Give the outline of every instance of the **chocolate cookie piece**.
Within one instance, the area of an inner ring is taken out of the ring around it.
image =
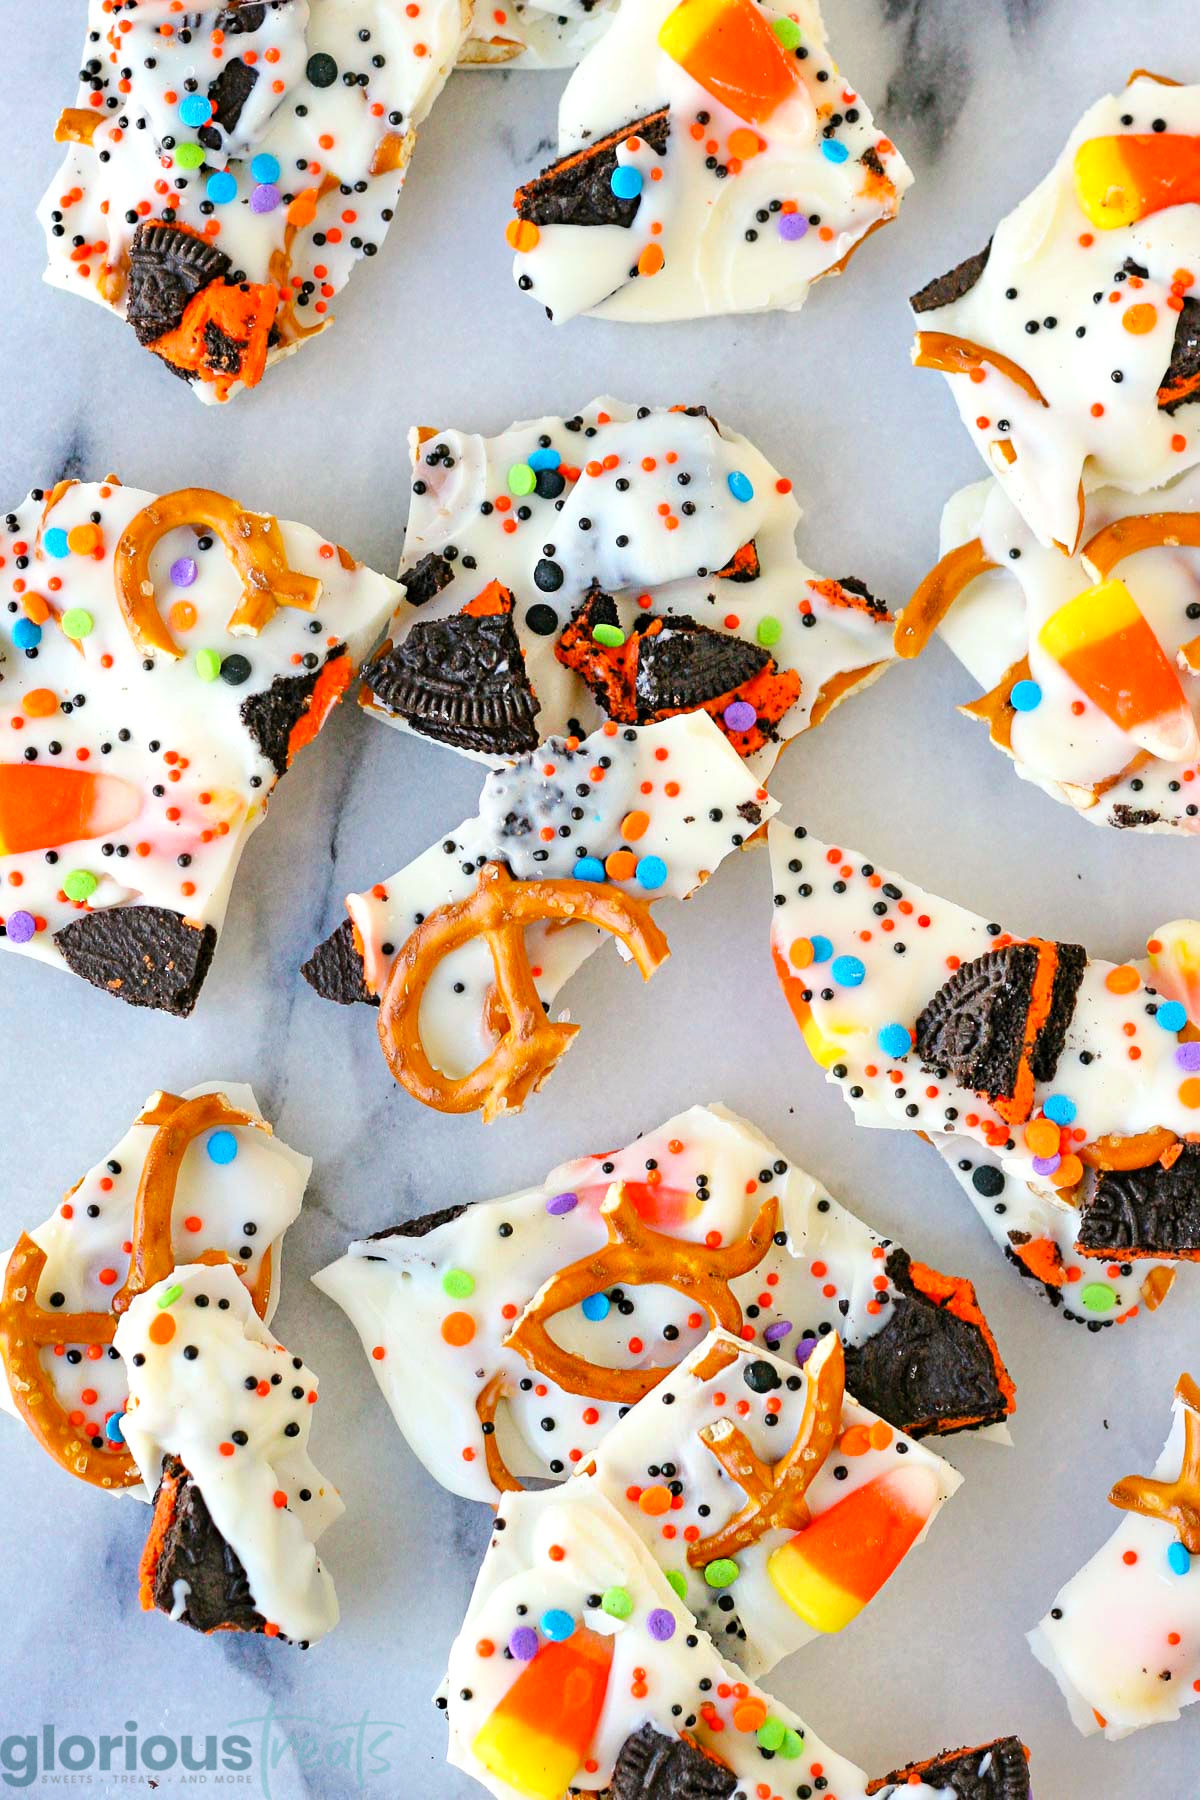
[[[207,93],[214,110],[211,122],[197,131],[198,140],[208,148],[219,149],[226,138],[235,131],[243,109],[258,80],[258,69],[249,65],[240,58],[234,57],[224,64],[219,74],[209,85]]]
[[[659,628],[639,633],[635,689],[639,719],[649,720],[669,713],[691,710],[743,686],[771,662],[769,651],[740,637],[706,628],[684,614],[655,621]]]
[[[758,579],[761,573],[761,567],[755,542],[752,538],[748,543],[739,548],[726,566],[714,572],[716,578],[730,580],[737,583],[748,583]]]
[[[915,1439],[932,1434],[944,1435],[1001,1421],[1012,1409],[1012,1385],[978,1307],[971,1283],[944,1277],[913,1263],[904,1249],[893,1248],[886,1259],[885,1270],[896,1291],[884,1327],[860,1345],[845,1344],[846,1389],[860,1403]]]
[[[219,1630],[262,1632],[267,1622],[255,1607],[245,1569],[233,1547],[225,1540],[213,1522],[204,1498],[182,1462],[172,1455],[165,1458],[154,1502],[150,1533],[138,1568],[143,1609],[160,1611],[203,1634]]]
[[[1075,1247],[1081,1255],[1122,1261],[1147,1257],[1176,1257],[1200,1261],[1200,1144],[1185,1143],[1167,1167],[1159,1160],[1142,1169],[1101,1171],[1090,1196],[1081,1200],[1080,1231]]]
[[[209,241],[181,226],[145,221],[138,226],[131,241],[127,317],[143,347],[151,346],[156,340],[179,326],[189,300],[209,283],[225,277],[231,270],[231,260]]]
[[[1193,298],[1184,298],[1178,315],[1171,360],[1158,391],[1158,406],[1172,417],[1181,405],[1200,396],[1200,301]]]
[[[346,654],[345,645],[339,645],[331,652],[322,666],[303,675],[287,676],[276,675],[268,689],[248,697],[241,705],[240,717],[263,756],[270,762],[278,777],[287,772],[291,754],[291,736],[298,722],[309,710],[317,685],[328,666]]]
[[[1159,821],[1161,814],[1156,810],[1149,808],[1136,808],[1126,803],[1116,803],[1113,808],[1110,816],[1113,827],[1117,829],[1132,829],[1151,825]]]
[[[425,555],[410,569],[402,571],[399,578],[405,588],[405,599],[412,606],[419,607],[436,597],[454,578],[454,567],[444,556],[432,552]]]
[[[525,670],[524,655],[511,616],[511,596],[506,611],[481,614],[463,612],[444,619],[416,622],[403,640],[370,665],[364,675],[376,699],[419,733],[454,746],[491,755],[519,754],[536,748],[539,739],[534,720],[540,708]]]
[[[606,1800],[729,1800],[739,1785],[732,1772],[708,1756],[687,1739],[664,1735],[647,1722],[625,1741],[618,1756]]]
[[[540,225],[561,224],[582,226],[605,225],[630,226],[642,201],[640,195],[624,200],[613,194],[611,182],[619,147],[629,136],[638,135],[658,156],[665,154],[669,132],[669,108],[660,109],[559,160],[516,191],[513,204],[519,219]]]
[[[355,942],[352,923],[347,917],[328,938],[318,945],[306,962],[301,965],[300,973],[321,998],[345,1005],[361,1002],[377,1006],[380,1000],[367,988],[362,958]]]
[[[54,941],[73,973],[130,1004],[158,1009],[178,1017],[187,1017],[194,1008],[214,955],[218,935],[213,926],[192,924],[178,912],[158,906],[131,904],[82,914],[54,934]]]
[[[961,298],[975,286],[983,274],[990,256],[991,244],[990,240],[983,250],[967,258],[953,269],[930,282],[910,298],[910,304],[914,312],[919,314],[937,310]]]
[[[466,1204],[459,1204],[432,1211],[413,1220],[404,1221],[371,1234],[368,1241],[375,1241],[399,1236],[410,1239],[421,1238],[444,1225],[451,1223],[467,1211]]]
[[[861,610],[882,621],[889,621],[892,615],[886,602],[875,596],[860,578],[848,576],[837,579],[837,586],[846,594],[863,603]]]
[[[267,3],[260,3],[256,0],[232,0],[232,4],[222,9],[216,21],[215,29],[223,31],[226,37],[253,33],[260,29],[265,19],[268,8]],[[270,10],[276,10],[273,4]]]
[[[911,1764],[867,1785],[867,1795],[880,1795],[882,1800],[901,1800],[906,1787],[911,1783],[924,1782],[927,1787],[953,1795],[958,1800],[1033,1800],[1027,1752],[1019,1737],[1009,1736],[978,1747],[943,1753],[939,1757]]]

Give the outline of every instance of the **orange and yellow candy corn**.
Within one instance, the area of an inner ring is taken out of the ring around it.
[[[925,1465],[898,1467],[854,1490],[772,1554],[768,1562],[768,1575],[775,1589],[790,1608],[817,1632],[839,1632],[866,1606],[898,1566],[929,1521],[938,1503],[938,1481],[933,1471]]]
[[[1175,669],[1124,582],[1113,577],[1076,596],[1053,613],[1038,633],[1038,642],[1100,710],[1144,750],[1166,761],[1183,761],[1195,755],[1200,747],[1192,714]]]
[[[763,125],[781,106],[805,93],[796,66],[754,0],[681,0],[659,28],[658,45],[702,87],[739,116],[752,124]]]
[[[1200,137],[1180,134],[1159,133],[1104,136],[1084,141],[1076,153],[1074,171],[1077,197],[1090,222],[1101,230],[1125,228],[1152,214],[1173,206],[1200,201]]]
[[[581,1626],[567,1640],[544,1643],[485,1722],[474,1740],[473,1751],[486,1770],[530,1800],[562,1800],[582,1764],[596,1731],[605,1700],[612,1661],[613,1641]]]
[[[11,854],[51,848],[116,832],[136,818],[142,808],[142,797],[135,785],[116,777],[69,768],[23,763],[0,763],[0,854]]]

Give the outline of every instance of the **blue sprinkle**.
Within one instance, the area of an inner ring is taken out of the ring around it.
[[[32,620],[22,617],[15,622],[12,632],[13,643],[16,647],[23,650],[36,647],[40,642],[43,634],[40,626]]]
[[[1159,1004],[1155,1019],[1157,1025],[1167,1031],[1174,1032],[1181,1030],[1187,1021],[1186,1009],[1180,1002],[1172,1000]]]
[[[206,1145],[207,1153],[211,1161],[219,1165],[230,1164],[238,1155],[238,1143],[233,1131],[222,1129],[213,1132],[209,1137]]]
[[[125,1442],[122,1427],[123,1413],[114,1413],[106,1420],[104,1428],[105,1435],[110,1442],[121,1443]]]
[[[666,862],[656,855],[647,855],[638,860],[635,870],[635,875],[639,885],[645,889],[654,890],[662,887],[666,880],[668,872]]]
[[[1010,697],[1012,706],[1019,712],[1030,712],[1036,709],[1041,703],[1043,696],[1041,687],[1036,681],[1025,679],[1016,683],[1012,689]]]
[[[213,116],[213,111],[211,103],[207,96],[199,93],[190,93],[185,95],[179,105],[179,115],[185,125],[195,128],[209,124]]]
[[[560,466],[562,459],[560,453],[552,447],[546,446],[539,446],[525,459],[528,467],[532,468],[535,472],[546,469],[555,470]]]
[[[573,871],[574,876],[581,880],[593,882],[604,882],[606,878],[606,872],[603,864],[600,859],[592,856],[584,856],[576,860]]]
[[[560,1642],[570,1638],[575,1630],[575,1622],[572,1616],[563,1609],[553,1608],[548,1610],[542,1615],[540,1623],[544,1635],[551,1641]]]
[[[835,164],[841,164],[848,160],[849,152],[845,144],[835,139],[827,138],[822,140],[821,149],[826,159]]]
[[[59,559],[67,557],[70,553],[66,529],[55,527],[45,532],[43,536],[43,547],[50,556]]]
[[[865,978],[865,966],[858,958],[842,954],[833,961],[831,972],[834,980],[840,985],[854,987],[860,986]]]
[[[749,502],[753,498],[754,488],[748,477],[741,470],[734,470],[727,475],[727,485],[734,498],[743,503]]]
[[[264,152],[255,155],[250,164],[250,172],[254,181],[261,184],[272,184],[278,181],[281,173],[281,167],[277,158],[269,153]]]
[[[1043,1109],[1046,1117],[1059,1126],[1067,1126],[1073,1122],[1077,1113],[1076,1103],[1064,1094],[1056,1093],[1047,1097]]]
[[[613,193],[619,200],[630,200],[641,194],[645,180],[637,168],[627,165],[617,165],[613,170],[610,179],[610,185]]]
[[[880,1030],[878,1036],[879,1047],[889,1058],[900,1058],[907,1054],[912,1045],[911,1033],[900,1023],[889,1023]]]
[[[822,935],[813,935],[810,940],[812,948],[812,963],[817,964],[822,964],[828,961],[832,955],[833,951],[832,941]]]
[[[581,1309],[585,1317],[591,1321],[596,1322],[604,1320],[609,1314],[611,1303],[606,1293],[599,1292],[586,1297],[581,1304]]]
[[[1176,1540],[1170,1546],[1167,1553],[1168,1566],[1176,1576],[1185,1576],[1190,1572],[1191,1558],[1186,1546],[1180,1541]]]
[[[209,200],[218,205],[225,204],[233,200],[237,193],[237,183],[235,177],[227,171],[218,171],[209,176],[206,186],[206,193]]]

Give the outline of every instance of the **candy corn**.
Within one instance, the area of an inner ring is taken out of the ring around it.
[[[1161,995],[1182,1005],[1189,1020],[1200,1022],[1200,922],[1192,918],[1173,921],[1158,928],[1148,943],[1148,957],[1156,988]]]
[[[116,777],[69,768],[23,763],[0,763],[0,855],[52,848],[113,833],[132,821],[142,809],[142,796],[134,785]]]
[[[1185,761],[1200,749],[1193,716],[1173,666],[1126,585],[1114,577],[1076,596],[1051,615],[1038,634],[1039,643],[1105,715],[1147,752],[1168,761]]]
[[[581,1627],[563,1641],[544,1642],[481,1728],[474,1741],[474,1753],[490,1773],[530,1800],[562,1800],[591,1744],[604,1706],[612,1659],[612,1640]]]
[[[784,103],[802,96],[804,92],[795,61],[790,57],[754,0],[681,0],[659,29],[658,45],[701,86],[740,117],[754,124],[764,124]]]
[[[903,1559],[931,1517],[938,1503],[938,1479],[930,1468],[914,1465],[896,1468],[854,1490],[772,1554],[768,1563],[768,1578],[788,1606],[816,1631],[831,1633],[842,1630],[876,1594]]]
[[[1200,201],[1200,137],[1177,134],[1160,133],[1105,136],[1084,141],[1076,153],[1074,174],[1077,197],[1091,224],[1107,231],[1131,225],[1149,215],[1176,205]]]

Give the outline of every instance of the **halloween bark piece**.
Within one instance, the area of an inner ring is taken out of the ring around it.
[[[410,434],[414,484],[401,576],[406,588],[382,645],[365,667],[360,702],[376,717],[494,763],[526,747],[528,734],[584,733],[607,717],[622,723],[651,723],[683,710],[705,709],[754,770],[765,777],[785,744],[882,671],[891,654],[889,610],[858,579],[822,579],[799,559],[794,541],[800,514],[790,484],[753,445],[699,408],[649,409],[602,397],[569,419],[547,417],[515,425],[497,436],[423,428]]]
[[[139,1572],[142,1605],[199,1630],[257,1632],[306,1647],[337,1624],[338,1610],[333,1584],[314,1549],[317,1538],[344,1511],[340,1497],[308,1457],[308,1440],[317,1378],[276,1340],[254,1311],[248,1292],[228,1265],[189,1264],[176,1269],[133,1301],[118,1325],[116,1343],[130,1389],[119,1426],[148,1488],[155,1491],[152,1522]]]
[[[903,1800],[914,1784],[921,1784],[955,1800],[1033,1800],[1029,1764],[1029,1752],[1017,1737],[1006,1737],[981,1746],[946,1752],[910,1765],[868,1785],[867,1794],[880,1796],[880,1800]]]
[[[483,68],[572,69],[608,28],[616,9],[616,0],[521,0],[506,0],[505,7],[473,14],[470,32],[459,53],[459,67]]]
[[[1186,1373],[1177,1382],[1172,1430],[1153,1476],[1131,1476],[1115,1484],[1108,1498],[1124,1515],[1108,1543],[1061,1589],[1052,1608],[1028,1637],[1033,1654],[1055,1676],[1078,1729],[1117,1740],[1144,1726],[1173,1720],[1200,1695],[1200,1451],[1200,1390]]]
[[[63,482],[32,494],[0,524],[9,610],[0,629],[5,675],[0,695],[0,878],[5,883],[0,945],[66,969],[127,1002],[185,1016],[192,1011],[211,964],[239,858],[278,778],[319,731],[394,602],[396,587],[305,526],[249,511],[225,495],[194,487],[157,497],[110,480],[100,483]]]
[[[1200,308],[1191,291],[1200,263],[1199,214],[1200,86],[1174,86],[1140,71],[1122,93],[1101,98],[1085,113],[1053,168],[1036,189],[999,223],[987,250],[921,290],[911,301],[917,318],[914,362],[946,373],[963,422],[1009,499],[1040,544],[1074,553],[1085,533],[1086,495],[1105,486],[1145,495],[1200,460],[1200,441],[1190,404],[1200,387],[1196,321]]]
[[[506,1496],[438,1697],[447,1714],[449,1763],[469,1773],[499,1800],[556,1800],[568,1790],[612,1800],[727,1800],[763,1789],[788,1794],[821,1782],[841,1800],[862,1800],[879,1789],[862,1771],[824,1744],[804,1721],[726,1661],[642,1543],[592,1481],[579,1479],[554,1492]],[[904,1789],[905,1800],[946,1800],[946,1785],[926,1785],[917,1773]],[[993,1800],[1026,1800],[1026,1795],[997,1789]],[[573,1708],[562,1703],[569,1684],[579,1699]]]
[[[675,1436],[680,1406],[661,1410],[654,1393],[717,1324],[739,1336],[749,1357],[786,1357],[794,1372],[831,1333],[843,1339],[849,1393],[898,1431],[924,1436],[1001,1423],[1014,1406],[1012,1384],[969,1284],[939,1274],[870,1230],[750,1124],[719,1106],[690,1108],[621,1149],[576,1159],[552,1170],[541,1184],[501,1199],[446,1209],[362,1239],[314,1280],[349,1315],[400,1430],[435,1479],[458,1494],[485,1501],[531,1477],[561,1479],[588,1463],[629,1406],[647,1396],[650,1414]]]
[[[326,939],[303,969],[316,990],[339,1000],[356,998],[362,988],[380,1000],[378,1030],[385,1057],[396,1079],[424,1103],[448,1112],[482,1109],[485,1121],[516,1110],[545,1080],[579,1029],[549,1013],[561,986],[607,935],[616,936],[647,978],[667,955],[667,943],[649,907],[660,898],[686,899],[728,854],[748,842],[776,807],[706,713],[691,713],[646,727],[606,725],[585,740],[553,738],[513,764],[488,774],[478,814],[398,873],[345,901],[363,975],[359,984],[343,938]]]
[[[0,1353],[5,1375],[0,1404],[24,1421],[42,1446],[71,1473],[101,1489],[141,1491],[139,1472],[118,1426],[127,1377],[113,1344],[118,1321],[139,1292],[169,1276],[177,1261],[229,1263],[245,1285],[260,1318],[269,1322],[278,1296],[282,1236],[298,1214],[311,1163],[275,1138],[247,1086],[210,1084],[177,1096],[157,1092],[119,1144],[72,1187],[50,1218],[20,1239],[5,1261],[0,1309]]]
[[[822,843],[801,829],[776,822],[769,832],[775,898],[771,947],[775,967],[810,1054],[846,1097],[860,1125],[920,1132],[942,1153],[1008,1258],[1072,1318],[1096,1330],[1160,1305],[1179,1261],[1197,1256],[1195,1160],[1190,1143],[1200,1127],[1200,1037],[1195,1023],[1200,924],[1175,920],[1148,940],[1145,957],[1117,965],[1089,957],[1079,946],[1021,938],[872,864],[855,851]]]
[[[1200,473],[1192,469],[1162,495],[1134,497],[1108,486],[1088,494],[1079,551],[1071,558],[1040,544],[999,482],[976,483],[953,496],[943,511],[940,560],[896,621],[898,654],[917,655],[935,628],[984,692],[959,710],[983,723],[1022,776],[1096,823],[1124,830],[1195,832],[1200,814],[1192,793],[1200,761],[1195,721],[1200,700],[1200,641],[1192,611],[1200,562]]]
[[[840,271],[867,235],[892,219],[913,176],[892,143],[877,130],[863,99],[836,69],[817,5],[807,0],[798,17],[748,0],[635,0],[618,8],[611,25],[574,71],[559,105],[559,160],[517,191],[507,237],[515,252],[515,280],[560,324],[584,311],[606,318],[647,321],[801,306],[814,280]],[[573,219],[582,193],[587,207]]]
[[[108,0],[89,0],[87,46],[77,105],[62,114],[55,136],[65,147],[64,162],[40,205],[52,285],[97,301],[131,325],[139,341],[207,402],[221,402],[261,381],[265,369],[332,323],[330,304],[361,258],[380,249],[404,181],[416,134],[452,67],[471,19],[465,0],[433,0],[416,11],[388,0],[282,0],[233,6],[210,0],[188,9],[185,27],[174,0],[148,0],[116,17]]]

